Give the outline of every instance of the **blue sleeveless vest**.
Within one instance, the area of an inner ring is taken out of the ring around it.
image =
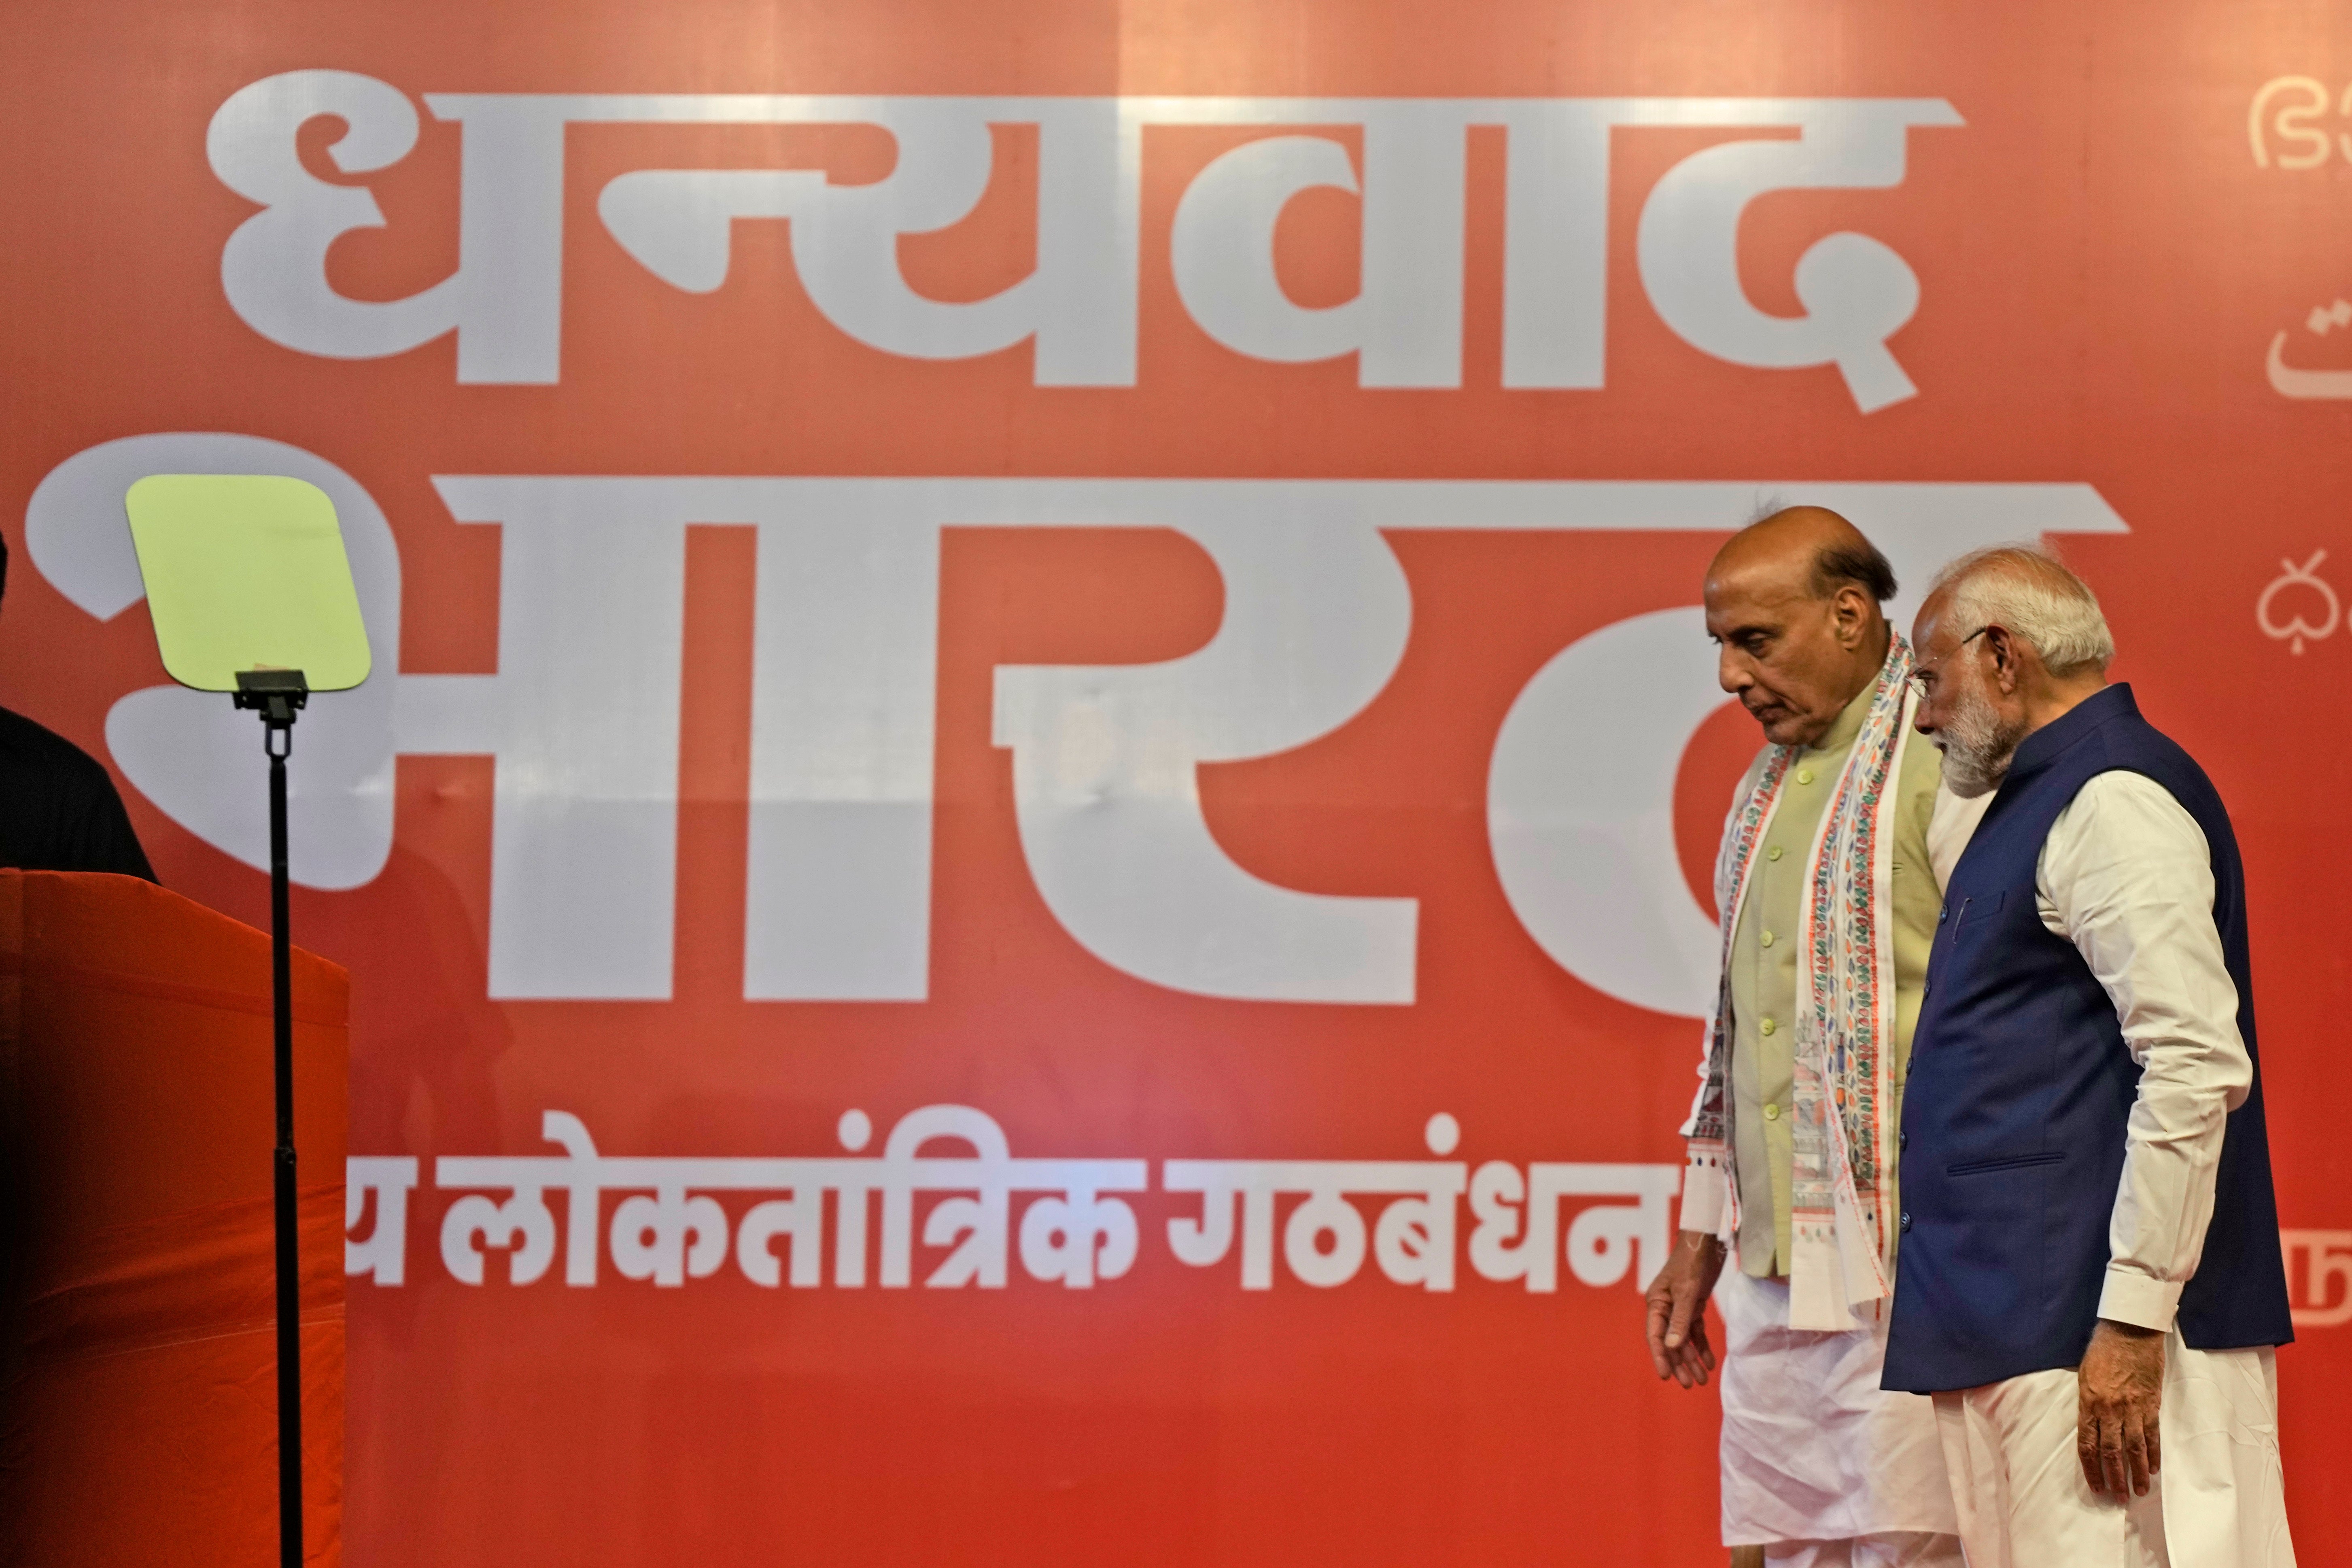
[[[2095,1325],[2139,1070],[2125,1044],[2112,1002],[2072,942],[2043,927],[2037,910],[2036,865],[2050,827],[2084,784],[2102,772],[2128,769],[2155,780],[2194,817],[2209,844],[2216,888],[2213,914],[2239,1001],[2238,1026],[2251,1056],[2256,1048],[2242,865],[2228,816],[2210,780],[2188,754],[2141,718],[2127,686],[2108,687],[2026,739],[1947,888],[1906,1086],[1900,1154],[1901,1235],[1884,1387],[1922,1393],[1973,1387],[2029,1373],[2078,1365]],[[2251,1094],[2228,1119],[2213,1214],[2198,1269],[2181,1295],[2177,1323],[2187,1343],[2201,1351],[2281,1344],[2293,1339],[2273,1188],[2258,1055]]]

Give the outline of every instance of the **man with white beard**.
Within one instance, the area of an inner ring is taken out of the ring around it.
[[[1704,1310],[1711,1296],[1723,1313],[1721,1527],[1736,1568],[1958,1568],[1960,1554],[1929,1402],[1879,1388],[1895,1219],[1895,1140],[1908,1050],[1941,896],[1933,836],[1939,758],[1912,730],[1911,652],[1880,611],[1896,587],[1889,564],[1848,521],[1821,508],[1783,509],[1736,534],[1711,563],[1704,588],[1707,628],[1718,646],[1718,680],[1759,722],[1767,743],[1738,790],[1717,868],[1723,952],[1717,1016],[1707,1034],[1691,1119],[1679,1241],[1648,1291],[1647,1338],[1656,1373],[1691,1388],[1717,1368]]]
[[[1916,617],[1918,727],[1943,750],[1946,786],[1988,804],[1948,879],[1917,1026],[1902,1122],[1898,1271],[1883,1386],[1930,1394],[1969,1568],[2293,1568],[2276,1430],[2274,1347],[2292,1337],[2262,1107],[2241,862],[2226,809],[2198,764],[2140,716],[2129,688],[2105,682],[2114,645],[2095,596],[2076,576],[2039,551],[2006,547],[1968,555],[1942,574]]]

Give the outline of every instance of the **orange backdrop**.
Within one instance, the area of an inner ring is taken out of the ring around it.
[[[414,1160],[394,1284],[370,1217],[352,1233],[346,1546],[352,1563],[1701,1563],[1715,1539],[1715,1396],[1656,1386],[1640,1346],[1639,1288],[1696,1054],[1688,958],[1726,794],[1758,737],[1710,703],[1691,607],[1708,553],[1761,495],[1831,499],[1884,539],[1910,580],[1968,544],[2046,532],[2100,590],[2143,708],[2214,773],[2245,847],[2279,1187],[2303,1338],[2280,1362],[2291,1508],[2309,1552],[2352,1528],[2326,1412],[2352,1392],[2352,1216],[2326,1068],[2351,998],[2339,624],[2351,409],[2352,23],[2325,9],[2219,4],[1349,4],[1346,0],[488,5],[20,5],[1,72],[3,521],[17,565],[0,636],[0,698],[112,760],[164,883],[259,923],[242,727],[188,762],[107,499],[155,464],[311,463],[353,531],[378,507],[383,547],[354,551],[379,650],[373,696],[322,700],[297,733],[299,941],[352,969],[352,1156]],[[1039,1184],[960,1210],[986,1172],[910,1167],[912,1289],[894,1285],[883,1166],[719,1167],[721,1161],[880,1161],[902,1117],[940,1104],[983,1114]],[[1246,1243],[1195,1267],[1170,1229],[1204,1212],[1170,1161],[1355,1163],[1271,1173],[1270,1289],[1246,1288]],[[1463,1183],[1489,1163],[1567,1169],[1549,1291],[1509,1274]],[[818,1281],[763,1283],[735,1249],[790,1180],[827,1189]],[[436,1162],[554,1158],[549,1111],[578,1118],[608,1167],[583,1257],[554,1175]],[[1321,1289],[1306,1279],[1400,1202],[1388,1180],[1438,1184],[1417,1231]],[[1083,1289],[1022,1235],[1045,1196],[1097,1222]],[[1557,795],[1512,794],[1497,747],[1519,732]],[[845,1200],[871,1217],[867,1283],[841,1283]],[[1287,1248],[1318,1179],[1357,1215]],[[968,1244],[1005,1279],[926,1289]],[[1735,143],[1786,149],[1740,189]]]

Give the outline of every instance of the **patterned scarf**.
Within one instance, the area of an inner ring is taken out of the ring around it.
[[[1851,1309],[1885,1299],[1892,1291],[1894,1097],[1888,1059],[1894,1018],[1891,899],[1893,786],[1912,731],[1911,649],[1895,634],[1861,726],[1811,847],[1800,935],[1801,965],[1795,1046],[1790,1327],[1840,1331],[1858,1326]],[[1739,1223],[1729,1087],[1733,1031],[1729,963],[1755,849],[1770,826],[1797,748],[1773,746],[1755,781],[1728,820],[1716,871],[1723,958],[1717,1008],[1707,1036],[1699,1093],[1685,1130],[1692,1165],[1717,1170],[1727,1191],[1721,1237],[1736,1247]]]

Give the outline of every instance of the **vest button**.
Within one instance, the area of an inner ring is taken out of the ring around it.
[[[1901,1233],[1907,1233],[1912,1227],[1912,1220],[1907,1211],[1904,1211],[1900,1215],[1899,1229]]]
[[[1907,1150],[1907,1131],[1898,1131],[1898,1151]]]
[[[1797,783],[1802,785],[1808,785],[1813,782],[1814,775],[1811,768],[1801,768],[1798,772],[1796,777]]]
[[[1777,1026],[1775,1020],[1768,1016],[1760,1020],[1759,1028],[1761,1034],[1769,1037],[1775,1033]]]
[[[1783,850],[1781,847],[1774,846],[1768,848],[1768,860],[1778,862],[1782,858]]]
[[[1939,908],[1938,920],[1939,924],[1945,923],[1948,917],[1949,910],[1948,905]]]
[[[1768,930],[1761,932],[1759,941],[1762,947],[1769,948],[1774,944],[1775,940],[1774,933]]]
[[[1777,1121],[1780,1113],[1780,1109],[1776,1102],[1767,1102],[1762,1109],[1762,1112],[1767,1121]]]

